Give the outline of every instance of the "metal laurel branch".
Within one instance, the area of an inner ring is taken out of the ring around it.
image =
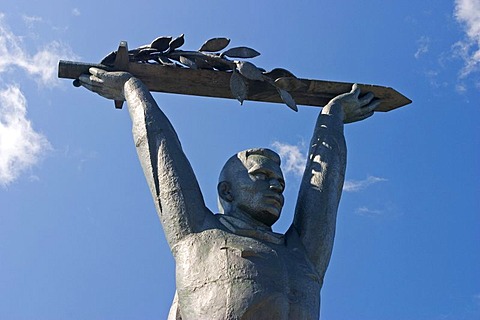
[[[178,49],[186,42],[183,34],[175,38],[168,36],[158,37],[148,44],[129,51],[129,62],[157,64],[173,67],[196,69],[204,69],[231,73],[230,86],[232,95],[242,104],[248,95],[248,80],[264,81],[275,87],[283,102],[294,111],[298,110],[297,106],[289,91],[296,90],[305,85],[288,70],[278,68],[268,72],[261,68],[256,67],[253,63],[245,61],[228,59],[245,59],[257,57],[260,53],[250,47],[235,47],[222,51],[230,44],[230,39],[220,37],[207,40],[198,51],[186,51]],[[102,59],[101,64],[113,67],[117,52],[113,52]]]

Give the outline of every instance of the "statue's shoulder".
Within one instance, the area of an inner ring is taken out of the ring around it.
[[[287,231],[284,236],[285,238],[285,242],[287,247],[301,249],[303,252],[305,249],[303,243],[298,232],[294,226],[292,225]]]
[[[184,251],[186,247],[189,250],[196,250],[193,248],[203,248],[205,249],[209,247],[215,246],[218,241],[222,242],[227,236],[229,232],[218,220],[217,216],[212,214],[207,216],[203,224],[199,230],[191,233],[185,236],[172,247],[172,253],[176,256],[180,251]]]

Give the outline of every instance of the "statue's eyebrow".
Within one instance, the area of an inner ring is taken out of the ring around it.
[[[283,186],[285,186],[285,181],[282,175],[277,177],[276,172],[267,168],[259,166],[255,166],[248,170],[249,175],[250,174],[260,173],[264,173],[271,177],[275,177],[276,178],[280,181]]]
[[[247,171],[250,174],[260,172],[265,173],[269,173],[269,175],[272,171],[264,167],[257,165],[255,165]]]
[[[262,168],[254,167],[252,169],[251,167],[248,171],[248,173],[253,173],[258,171],[260,171],[258,170]]]

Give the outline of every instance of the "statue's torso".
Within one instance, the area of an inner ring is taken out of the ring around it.
[[[317,273],[305,254],[303,247],[297,237],[287,237],[284,243],[278,244],[239,235],[220,229],[211,229],[198,233],[192,234],[172,248],[176,261],[176,276],[179,305],[183,320],[196,319],[319,319],[320,292],[321,284]]]

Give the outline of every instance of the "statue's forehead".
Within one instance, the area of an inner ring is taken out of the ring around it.
[[[281,170],[279,165],[276,162],[269,158],[265,156],[261,155],[249,155],[246,162],[246,167],[248,171],[256,170],[264,168],[270,170],[270,171],[279,172],[281,175]]]

